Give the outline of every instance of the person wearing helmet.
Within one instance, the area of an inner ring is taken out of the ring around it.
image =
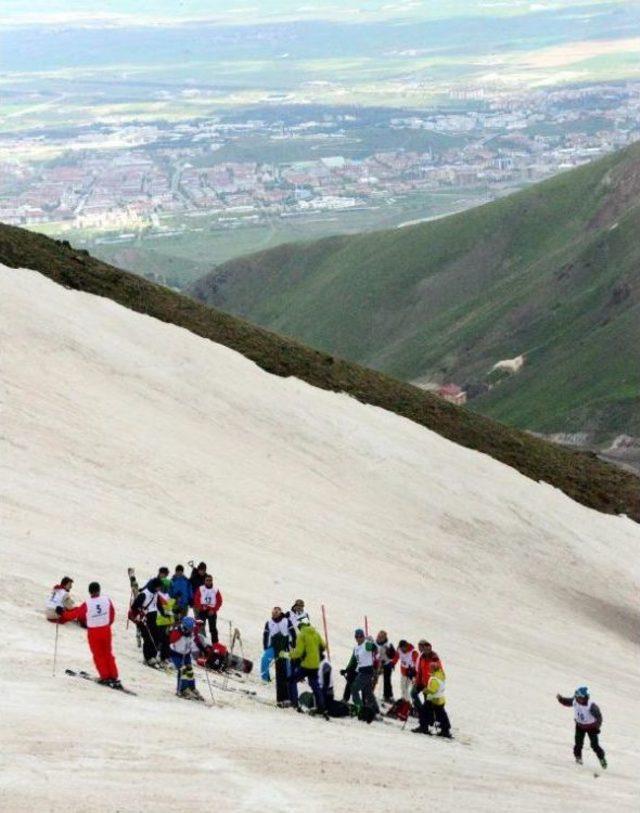
[[[195,700],[205,700],[196,688],[192,660],[192,656],[206,651],[205,644],[198,633],[194,619],[190,617],[185,617],[176,628],[171,631],[169,638],[169,644],[173,663],[177,671],[177,685],[176,694],[180,697]]]
[[[562,706],[572,707],[574,711],[575,731],[573,754],[577,763],[582,765],[582,752],[585,736],[588,736],[591,747],[603,768],[607,769],[607,763],[605,753],[599,743],[599,735],[603,720],[599,707],[591,700],[587,686],[580,686],[575,691],[573,697],[565,697],[559,694],[556,695],[558,701]]]

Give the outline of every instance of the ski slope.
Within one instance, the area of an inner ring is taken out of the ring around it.
[[[637,811],[640,713],[639,637],[640,527],[627,519],[599,514],[483,455],[462,448],[405,419],[302,382],[271,376],[233,351],[95,296],[65,290],[37,273],[0,267],[0,553],[3,655],[0,661],[0,810],[5,811],[237,811],[401,811],[424,805],[443,811]],[[328,723],[261,705],[239,694],[216,692],[217,708],[207,708],[175,699],[173,679],[142,666],[133,631],[125,627],[128,586],[126,567],[133,564],[142,578],[191,558],[206,560],[225,598],[221,614],[241,628],[249,655],[258,660],[263,626],[272,606],[302,597],[318,626],[321,602],[328,608],[333,665],[345,666],[355,628],[367,613],[372,629],[386,628],[392,640],[428,638],[444,660],[455,742],[435,741],[389,725],[337,720]],[[64,574],[76,578],[75,598],[84,599],[87,582],[96,578],[116,603],[115,648],[123,682],[140,693],[134,698],[63,676],[63,667],[93,669],[84,632],[71,624],[60,629],[58,674],[51,676],[55,627],[42,619],[45,594]],[[595,779],[596,758],[587,748],[583,768],[572,762],[572,712],[557,705],[555,692],[568,693],[587,682],[605,717],[602,739],[611,769]]]

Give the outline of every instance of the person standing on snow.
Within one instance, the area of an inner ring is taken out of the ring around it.
[[[174,574],[171,579],[169,594],[176,601],[175,610],[177,618],[180,619],[188,615],[189,607],[191,605],[193,596],[193,590],[191,582],[184,574],[184,567],[180,564],[176,565]]]
[[[320,634],[310,623],[307,618],[301,618],[299,622],[296,645],[290,652],[279,652],[279,659],[288,659],[297,665],[292,667],[289,677],[289,695],[292,705],[299,711],[297,682],[303,679],[307,680],[313,693],[317,712],[328,718],[318,677],[318,671],[326,645]]]
[[[376,640],[376,644],[378,648],[377,669],[375,680],[376,684],[380,673],[382,673],[383,681],[383,700],[390,703],[394,702],[392,682],[392,676],[393,670],[398,659],[398,655],[393,645],[388,639],[387,631],[381,630],[377,635]]]
[[[278,706],[283,707],[289,703],[288,674],[288,663],[286,659],[279,658],[280,653],[289,652],[291,622],[278,605],[272,609],[271,617],[265,624],[263,635],[263,650],[272,649],[275,659],[275,669],[276,701]]]
[[[158,614],[161,610],[158,605],[159,600],[160,580],[156,578],[150,580],[146,586],[138,593],[131,606],[128,617],[137,625],[142,637],[143,647],[143,655],[146,665],[155,666],[162,660],[162,643],[156,622]]]
[[[101,595],[101,589],[99,583],[91,582],[88,587],[89,597],[84,603],[77,607],[63,612],[60,618],[61,623],[77,620],[86,624],[88,642],[99,677],[99,682],[118,689],[123,687],[119,679],[117,665],[112,650],[112,636],[111,627],[115,618],[115,611],[113,603],[107,595]]]
[[[334,694],[333,668],[329,660],[326,650],[325,649],[318,671],[318,679],[323,698],[324,708],[329,712],[335,699]]]
[[[413,733],[431,734],[429,727],[437,723],[439,727],[438,736],[451,739],[451,724],[445,706],[445,697],[446,679],[440,661],[428,660],[430,674],[428,679],[421,691],[425,694],[425,701],[418,704],[418,709],[420,724],[417,728],[412,729]]]
[[[366,638],[363,629],[357,628],[354,634],[356,645],[353,650],[352,656],[347,667],[347,672],[351,668],[357,668],[356,676],[351,687],[351,692],[354,704],[358,712],[358,717],[370,723],[379,712],[379,708],[373,692],[374,664],[374,658],[377,648],[372,638]]]
[[[291,623],[291,635],[292,645],[295,646],[296,642],[296,634],[301,621],[305,620],[311,623],[309,615],[305,608],[305,602],[301,599],[297,599],[292,606],[287,615]]]
[[[410,701],[410,694],[414,679],[416,675],[416,662],[418,658],[418,653],[412,644],[403,639],[398,642],[398,657],[400,665],[401,679],[401,693],[402,699],[408,702]]]
[[[45,612],[47,620],[54,622],[58,621],[59,616],[63,614],[65,610],[70,610],[74,608],[74,603],[70,595],[70,591],[73,585],[73,579],[66,576],[61,579],[60,583],[55,585],[45,604]]]
[[[188,617],[183,619],[179,626],[171,631],[169,637],[169,644],[172,661],[177,671],[177,685],[176,694],[182,698],[204,700],[196,687],[192,661],[192,656],[206,652],[205,644],[196,633],[194,618]]]
[[[192,594],[194,597],[197,590],[200,586],[204,584],[207,573],[207,564],[204,562],[200,562],[196,568],[192,560],[188,564],[191,568],[191,573],[189,578],[192,588]]]
[[[206,574],[204,583],[197,588],[194,594],[194,612],[197,618],[208,623],[210,637],[212,644],[218,643],[219,639],[217,628],[217,614],[223,602],[223,598],[221,592],[213,585],[213,578],[210,574]]]
[[[599,743],[599,735],[603,720],[599,707],[591,700],[586,686],[582,686],[576,689],[573,697],[567,697],[557,694],[556,698],[561,705],[574,708],[575,733],[573,753],[577,763],[582,765],[582,752],[585,736],[588,736],[591,747],[603,768],[607,768],[605,753]]]
[[[415,708],[418,712],[422,703],[420,696],[428,683],[432,673],[432,664],[438,664],[442,667],[440,659],[430,643],[422,638],[418,643],[419,654],[415,662],[415,673],[414,684],[410,693]]]

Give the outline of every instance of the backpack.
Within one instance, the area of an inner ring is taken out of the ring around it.
[[[407,720],[411,713],[411,706],[409,702],[403,699],[398,699],[386,713],[386,716],[393,719],[397,719],[403,721],[403,722]]]
[[[329,702],[327,709],[329,716],[338,718],[342,717],[346,717],[350,715],[350,712],[348,704],[342,701],[334,700]]]

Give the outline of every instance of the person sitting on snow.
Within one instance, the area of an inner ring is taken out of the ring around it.
[[[70,591],[73,585],[73,579],[66,576],[61,579],[60,583],[55,585],[45,604],[45,612],[47,620],[54,622],[58,621],[59,616],[63,614],[65,610],[69,610],[73,609],[75,605],[70,595]]]
[[[575,724],[575,733],[573,754],[577,763],[582,765],[582,752],[585,736],[588,736],[591,747],[599,760],[602,767],[607,769],[607,763],[604,751],[600,745],[598,739],[603,720],[599,707],[591,700],[586,686],[582,686],[576,689],[573,697],[563,697],[560,693],[556,696],[559,703],[564,706],[573,707]]]

